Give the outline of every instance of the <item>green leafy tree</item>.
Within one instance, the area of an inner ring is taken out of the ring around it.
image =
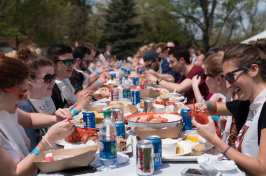
[[[117,59],[123,59],[135,53],[138,45],[136,39],[140,32],[140,24],[135,23],[134,20],[137,16],[135,6],[135,2],[132,0],[111,0],[108,5],[108,7],[106,10],[104,29],[103,36],[101,40],[101,46],[110,45],[112,46],[112,53],[117,55]]]

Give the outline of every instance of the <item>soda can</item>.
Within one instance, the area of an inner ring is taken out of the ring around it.
[[[111,101],[118,101],[119,99],[119,92],[117,88],[113,88],[111,91]]]
[[[122,107],[114,107],[113,106],[112,111],[114,122],[124,122],[124,112]]]
[[[111,71],[113,71],[113,69],[108,70]]]
[[[117,138],[121,138],[125,139],[125,126],[123,122],[117,122],[115,123],[117,134]]]
[[[135,85],[139,85],[139,78],[138,77],[134,77],[133,80],[133,84]]]
[[[152,175],[154,172],[154,148],[151,141],[147,140],[140,140],[137,145],[136,154],[136,166],[137,164],[136,170],[138,175]]]
[[[140,101],[140,91],[136,90],[133,90],[132,93],[132,105],[137,105]]]
[[[160,137],[161,136],[153,135],[149,135],[151,136],[147,136],[146,139],[147,140],[153,141],[152,142],[152,143],[154,147],[154,166],[155,170],[157,168],[161,168],[162,164],[162,141]]]
[[[95,117],[95,116],[94,112],[90,111],[88,112],[84,112],[83,114],[84,128],[96,128]]]
[[[118,66],[117,64],[116,69],[119,69],[119,65]]]
[[[143,74],[142,73],[141,69],[140,71],[139,69],[137,73],[139,74],[137,75],[139,75]]]
[[[129,70],[127,70],[126,73],[130,75],[131,71]]]
[[[191,116],[188,116],[187,118],[187,114],[190,110],[190,108],[186,107],[188,108],[185,108],[181,109],[180,115],[182,116],[183,130],[190,130],[192,129]]]
[[[144,101],[144,110],[143,108],[144,113],[152,112],[153,110],[154,101],[153,98],[146,98]]]
[[[111,78],[113,81],[116,77],[116,74],[114,73],[112,75],[111,73]]]

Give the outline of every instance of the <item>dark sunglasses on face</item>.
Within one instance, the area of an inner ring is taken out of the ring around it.
[[[165,49],[171,49],[175,47],[170,47],[166,46]]]
[[[13,93],[19,95],[20,95],[20,100],[23,100],[25,95],[27,94],[27,89],[25,92],[21,92],[13,89],[3,89],[7,92]]]
[[[47,84],[51,83],[53,79],[54,80],[56,76],[55,74],[51,75],[52,74],[47,74],[43,77],[38,77],[34,75],[31,75],[32,78],[37,78],[44,79],[44,83]]]
[[[226,80],[231,84],[235,82],[234,73],[238,72],[242,70],[245,70],[250,68],[252,64],[247,64],[249,65],[245,65],[245,66],[230,72],[225,75],[223,79],[224,79],[224,82],[226,82]]]
[[[210,77],[215,77],[211,74],[202,74],[201,77],[205,82],[207,80],[205,79],[209,76]]]
[[[69,66],[70,66],[72,62],[73,66],[76,62],[76,59],[74,58],[72,59],[62,60],[58,60],[55,62],[59,62],[59,61],[63,62],[64,65]]]

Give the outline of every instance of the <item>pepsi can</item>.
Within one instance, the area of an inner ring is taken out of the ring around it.
[[[117,138],[121,138],[125,139],[125,126],[123,122],[117,122],[115,123],[117,134]]]
[[[94,112],[90,111],[88,112],[84,112],[83,114],[84,128],[96,128],[95,117],[95,116]]]
[[[114,72],[112,75],[111,73],[111,78],[112,80],[116,79],[116,74]]]
[[[188,108],[185,108],[181,109],[180,115],[182,116],[183,130],[190,130],[192,129],[191,116],[188,116],[187,118],[187,114],[190,110],[190,108],[186,107]]]
[[[142,73],[142,71],[140,70],[138,70],[138,75],[141,75]]]
[[[147,140],[152,141],[152,143],[154,147],[154,168],[161,168],[162,164],[162,142],[160,136],[154,135],[149,135],[151,136],[147,136],[146,139]]]
[[[128,69],[126,73],[129,74],[132,72],[129,70]]]
[[[133,90],[132,93],[132,105],[138,105],[136,104],[140,103],[140,91],[136,90]]]
[[[134,77],[133,80],[133,84],[135,85],[139,85],[139,78],[138,77]]]
[[[111,71],[113,71],[113,69],[108,70]]]

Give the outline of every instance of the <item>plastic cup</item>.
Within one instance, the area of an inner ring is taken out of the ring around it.
[[[190,140],[192,142],[198,142],[199,136],[196,130],[187,130],[186,132],[187,140]]]

